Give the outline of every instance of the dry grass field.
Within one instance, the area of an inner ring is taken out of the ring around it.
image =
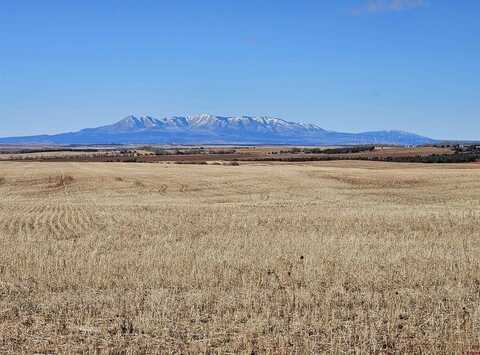
[[[449,354],[480,350],[480,165],[419,165],[345,161],[324,163],[223,166],[206,165],[0,162],[0,353],[119,353],[123,354],[150,353],[408,353]]]

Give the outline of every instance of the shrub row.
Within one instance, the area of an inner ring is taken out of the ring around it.
[[[428,156],[424,156],[416,155],[418,156],[380,157],[376,156],[372,157],[341,156],[324,156],[302,157],[295,157],[275,158],[271,157],[257,160],[266,161],[293,162],[329,161],[342,160],[354,160],[377,161],[409,163],[468,163],[478,161],[480,161],[480,153],[471,154],[467,153],[463,154],[446,154],[442,155],[434,154]]]

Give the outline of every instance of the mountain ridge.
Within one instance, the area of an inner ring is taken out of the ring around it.
[[[192,116],[173,116],[161,118],[155,118],[151,116],[138,116],[130,115],[112,124],[70,132],[51,135],[42,135],[0,138],[0,143],[19,144],[31,143],[54,144],[224,144],[274,144],[323,145],[342,144],[346,145],[365,144],[384,144],[417,145],[436,142],[433,139],[404,131],[394,130],[373,131],[358,133],[347,133],[326,130],[315,124],[289,121],[280,118],[268,116],[218,116],[207,114]]]

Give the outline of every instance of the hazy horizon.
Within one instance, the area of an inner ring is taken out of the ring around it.
[[[478,44],[480,25],[477,19],[480,3],[470,1],[455,3],[443,0],[348,0],[341,2],[304,1],[300,3],[265,1],[260,4],[250,0],[239,2],[212,0],[204,2],[189,1],[169,2],[127,0],[121,3],[111,0],[70,3],[55,0],[46,2],[7,2],[0,16],[0,39],[3,51],[0,62],[0,137],[63,133],[113,123],[130,114],[158,117],[195,114],[272,116],[295,122],[315,123],[327,130],[345,132],[361,132],[383,130],[402,130],[437,139],[480,140],[480,50]]]

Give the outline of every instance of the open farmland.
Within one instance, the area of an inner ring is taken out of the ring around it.
[[[452,146],[447,147],[437,146],[414,147],[380,146],[311,147],[277,146],[179,146],[104,146],[58,147],[12,146],[6,146],[0,145],[0,161],[31,161],[54,162],[128,162],[151,163],[167,162],[190,163],[222,162],[229,161],[260,162],[274,161],[279,162],[297,162],[331,160],[370,160],[391,161],[397,159],[440,156],[453,157],[455,152]],[[480,160],[480,152],[478,152],[478,160]]]
[[[342,161],[288,164],[243,164],[239,166],[57,162],[0,162],[0,352],[9,353],[205,353],[458,353],[480,349],[480,164],[448,165]]]

